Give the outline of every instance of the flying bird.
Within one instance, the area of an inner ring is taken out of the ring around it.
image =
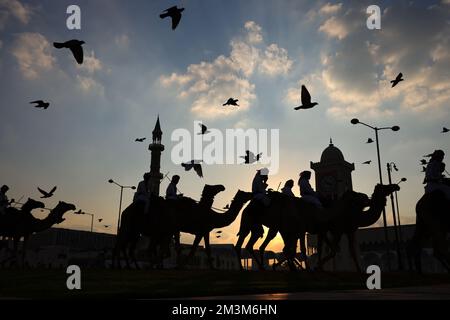
[[[209,133],[210,133],[210,132],[206,126],[202,124],[199,123],[199,124],[201,128],[201,133],[197,133],[200,135],[203,135]]]
[[[236,103],[240,100],[237,99],[229,98],[226,103],[223,104],[223,106],[231,105],[234,106],[240,106]]]
[[[421,165],[426,165],[427,163],[427,161],[423,159],[421,159],[420,162]]]
[[[215,232],[219,234],[223,232],[220,230],[219,231]]]
[[[62,43],[54,42],[53,44],[55,48],[59,49],[63,48],[67,48],[70,49],[74,57],[78,64],[82,64],[83,62],[83,57],[84,57],[82,45],[86,42],[74,39]]]
[[[301,92],[301,101],[302,105],[294,108],[295,110],[304,109],[308,109],[312,108],[316,105],[318,105],[318,103],[316,102],[311,102],[311,96],[310,94],[304,85],[302,85]]]
[[[255,156],[256,155],[252,152],[248,150],[246,150],[246,155],[244,156],[239,157],[242,158],[246,161],[243,163],[247,164],[251,164],[257,162],[261,158],[262,154],[263,153],[260,153]]]
[[[104,225],[104,228],[107,228],[111,225]]]
[[[185,171],[190,171],[191,169],[195,169],[194,170],[200,178],[203,178],[202,168],[200,162],[202,161],[191,160],[190,162],[186,163],[181,163],[182,167],[184,167]]]
[[[165,10],[164,10],[162,14],[160,14],[160,18],[163,19],[169,17],[171,17],[172,23],[172,30],[175,30],[178,25],[180,21],[182,16],[181,12],[182,12],[186,9],[182,8],[178,8],[177,6],[174,6]]]
[[[392,84],[392,88],[396,86],[399,82],[403,81],[405,79],[402,79],[402,75],[403,77],[402,73],[399,73],[395,79],[390,81]]]
[[[54,193],[57,188],[55,185],[52,190],[49,192],[47,192],[38,187],[38,189],[37,187],[38,191],[44,196],[41,196],[41,198],[48,198],[52,197]]]
[[[135,142],[142,142],[146,140],[146,137],[142,138],[137,138],[136,137]]]
[[[448,128],[444,127],[443,128],[442,133],[446,133],[450,131]]]
[[[367,144],[375,142],[370,138],[369,137],[366,143],[367,143]]]
[[[371,162],[371,160],[370,160],[363,162],[363,164],[370,164]]]
[[[216,235],[216,238],[221,238],[221,235]]]
[[[99,219],[98,220],[99,223],[103,221],[103,219],[101,218]]]
[[[30,104],[37,104],[33,106],[36,108],[38,108],[47,109],[49,107],[49,103],[47,102],[42,101],[44,100],[38,100],[30,102]]]

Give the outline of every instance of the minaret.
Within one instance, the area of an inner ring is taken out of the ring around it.
[[[160,188],[160,183],[163,178],[163,174],[160,172],[160,168],[161,154],[164,149],[164,145],[161,144],[162,134],[160,125],[159,116],[158,116],[156,124],[154,129],[152,133],[152,142],[149,146],[149,150],[151,151],[151,155],[150,176],[148,188],[149,192],[154,195],[159,196]]]

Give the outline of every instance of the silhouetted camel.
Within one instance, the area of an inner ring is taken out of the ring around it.
[[[422,274],[421,257],[422,247],[425,241],[431,239],[432,243],[434,256],[441,262],[448,272],[450,272],[450,256],[448,250],[448,244],[446,236],[450,231],[450,202],[441,191],[435,191],[423,195],[416,205],[416,228],[412,239],[408,247],[408,251],[409,257],[414,259],[414,263],[417,271]]]
[[[139,206],[132,204],[125,209],[122,214],[121,224],[113,253],[113,267],[115,267],[117,262],[120,267],[120,251],[124,254],[126,266],[130,267],[128,256],[129,254],[132,258],[137,269],[138,267],[134,254],[134,250],[137,242],[141,234],[148,236],[151,243],[150,248],[153,252],[157,245],[163,246],[168,244],[177,230],[173,225],[176,223],[174,214],[168,210],[167,201],[159,197],[153,197],[150,201],[149,213],[145,214]],[[216,195],[226,189],[221,185],[205,185],[202,194],[200,202],[198,203],[191,199],[185,198],[173,201],[183,203],[188,202],[192,202],[197,206],[196,210],[210,209]],[[168,226],[173,227],[167,231]]]
[[[32,209],[45,208],[43,203],[29,198],[28,201],[24,204],[20,210],[15,208],[9,207],[3,216],[0,216],[0,236],[12,238],[14,246],[12,259],[16,258],[19,241],[23,237],[22,265],[24,265],[25,259],[27,241],[33,233],[40,232],[48,229],[55,224],[58,224],[64,221],[63,215],[68,211],[75,210],[75,206],[61,201],[51,211],[45,219],[35,219],[31,213]]]

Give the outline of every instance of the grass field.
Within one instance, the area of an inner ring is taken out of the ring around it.
[[[0,272],[0,298],[29,298],[46,299],[63,298],[93,299],[142,298],[146,299],[159,298],[176,298],[202,296],[290,292],[309,291],[320,291],[354,289],[365,289],[366,276],[350,273],[265,272],[209,271],[148,270],[144,271],[132,270],[100,270],[90,269],[82,270],[81,279],[81,290],[68,290],[66,286],[67,275],[64,269],[47,269],[43,270],[33,269],[16,270],[3,268]],[[450,283],[450,275],[433,275],[421,276],[409,273],[389,273],[382,274],[381,283],[383,288],[415,286],[429,286]]]

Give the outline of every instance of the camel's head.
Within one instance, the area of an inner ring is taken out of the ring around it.
[[[51,214],[50,212],[51,217],[55,219],[55,223],[59,223],[58,224],[64,221],[63,215],[68,211],[74,210],[76,209],[75,205],[61,201],[59,201],[59,202],[51,212]]]
[[[212,199],[219,193],[225,190],[225,187],[222,185],[207,185],[207,183],[204,187],[202,194],[202,198],[207,199]]]
[[[34,199],[28,198],[28,199],[22,207],[22,210],[25,209],[30,211],[34,209],[42,208],[46,208],[45,207],[44,203],[35,200]]]
[[[238,190],[238,191],[235,196],[233,200],[233,201],[237,201],[241,203],[245,203],[249,201],[253,198],[253,194],[249,192],[241,191],[243,190]]]
[[[400,190],[400,188],[398,184],[391,184],[387,185],[377,184],[375,187],[372,197],[378,196],[382,197],[386,197],[392,193]]]

